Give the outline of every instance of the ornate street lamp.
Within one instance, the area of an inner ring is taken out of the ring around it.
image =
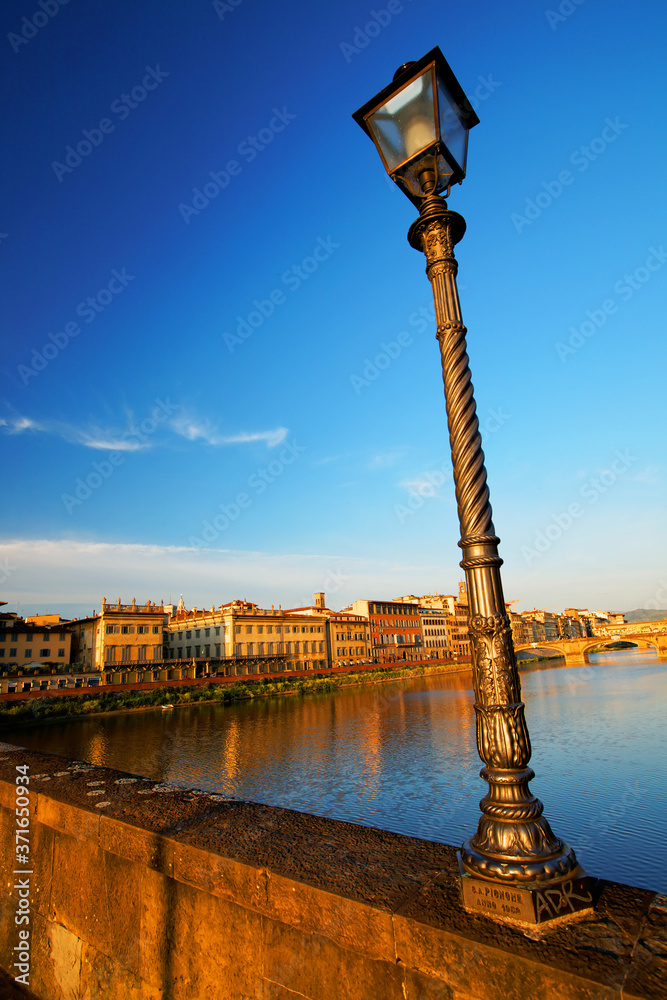
[[[594,880],[585,875],[572,849],[555,835],[543,815],[543,805],[530,791],[528,782],[535,776],[528,764],[531,752],[510,625],[503,596],[499,557],[467,353],[456,280],[458,268],[453,249],[467,228],[461,215],[450,211],[441,193],[465,178],[468,131],[480,122],[439,48],[435,48],[418,61],[401,65],[391,83],[352,116],[375,143],[386,170],[421,213],[408,232],[409,245],[425,254],[435,303],[456,494],[469,605],[478,752],[485,765],[480,773],[490,787],[480,804],[482,813],[476,834],[463,844],[459,854],[464,904],[475,911],[520,922],[538,923],[592,907]]]

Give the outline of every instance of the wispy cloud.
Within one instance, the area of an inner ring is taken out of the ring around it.
[[[247,432],[241,432],[231,435],[221,434],[208,420],[199,418],[183,413],[171,421],[170,425],[174,432],[189,441],[201,440],[212,446],[223,446],[237,444],[260,442],[265,442],[270,449],[284,442],[289,430],[284,427],[279,427],[272,430]]]
[[[6,435],[15,435],[27,433],[55,436],[71,444],[103,451],[135,452],[155,447],[168,447],[173,434],[193,442],[200,441],[213,446],[219,446],[263,442],[270,449],[284,442],[289,430],[283,427],[262,431],[243,431],[229,435],[222,434],[207,419],[181,413],[161,427],[153,420],[137,421],[129,414],[125,429],[102,427],[94,424],[79,426],[55,419],[37,420],[21,415],[13,415],[7,418],[0,418],[0,427]]]
[[[398,451],[397,452],[385,453],[381,453],[374,456],[370,461],[367,467],[372,470],[379,469],[388,468],[396,464],[396,463],[402,456],[402,452]]]

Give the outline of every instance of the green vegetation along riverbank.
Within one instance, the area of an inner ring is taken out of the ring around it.
[[[470,664],[433,665],[356,672],[348,674],[274,680],[263,679],[239,681],[232,684],[208,684],[195,686],[163,687],[151,690],[104,693],[103,689],[91,694],[60,696],[0,702],[0,730],[19,724],[30,724],[123,711],[153,709],[166,705],[173,707],[204,703],[223,704],[260,697],[328,693],[343,687],[366,684],[374,684],[429,675],[470,670]]]

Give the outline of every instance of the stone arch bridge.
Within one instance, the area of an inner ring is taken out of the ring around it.
[[[595,648],[608,646],[620,641],[631,642],[641,648],[655,648],[659,656],[667,656],[667,618],[659,621],[636,623],[626,623],[601,629],[597,636],[572,639],[563,639],[520,644],[515,644],[515,652],[547,650],[563,655],[567,665],[574,666],[589,663],[588,653]]]

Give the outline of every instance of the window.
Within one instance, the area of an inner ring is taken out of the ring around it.
[[[5,656],[6,651],[4,647],[2,648],[0,648],[0,658],[4,658]]]
[[[263,626],[258,626],[257,628],[257,632],[260,634],[263,634]]]
[[[124,634],[128,634],[129,632],[129,626],[125,625],[121,626],[121,633]]]
[[[112,646],[107,646],[105,650],[105,662],[114,662],[115,658],[115,651],[116,647]]]
[[[218,636],[220,635],[220,627],[215,627],[215,635]]]
[[[204,633],[206,638],[210,636],[210,628],[206,628]]]
[[[17,653],[17,649],[15,648],[11,648],[10,646],[9,652],[9,656],[12,657],[16,657]]]
[[[155,634],[159,634],[159,627],[158,625],[154,625],[153,627],[152,625],[152,633]]]
[[[42,636],[43,641],[48,642],[50,639],[50,633],[46,632],[44,632]]]
[[[273,626],[269,625],[267,627],[267,634],[272,634],[273,630]]]
[[[186,631],[186,639],[191,639],[192,636],[191,631]]]
[[[28,641],[32,641],[33,639],[33,634],[32,632],[28,632],[27,634],[26,632],[25,638],[26,642]],[[48,638],[47,636],[47,640],[48,642]]]
[[[107,635],[108,634],[113,634],[114,626],[112,625],[107,625],[105,630]]]
[[[246,634],[251,634],[252,630],[252,626],[246,626]]]
[[[29,657],[33,656],[32,655],[32,651],[31,648],[26,648],[24,652],[24,656]]]
[[[216,643],[215,646],[215,653],[216,657],[219,657],[221,652],[221,647],[220,643]]]
[[[198,629],[196,630],[195,631],[195,638],[200,638],[200,630]]]
[[[6,634],[4,631],[0,631],[0,642],[5,642],[6,640]]]
[[[186,649],[186,657],[190,657],[191,653],[191,646],[187,646]]]
[[[140,661],[146,661],[146,645],[139,645],[137,652],[137,659]]]
[[[40,658],[50,657],[50,649],[48,648],[41,648],[39,654]]]
[[[131,651],[131,646],[122,646],[122,661],[129,661],[131,657],[130,655]]]
[[[62,631],[59,635],[59,641],[64,642],[65,642],[67,637],[67,633],[63,632]]]

